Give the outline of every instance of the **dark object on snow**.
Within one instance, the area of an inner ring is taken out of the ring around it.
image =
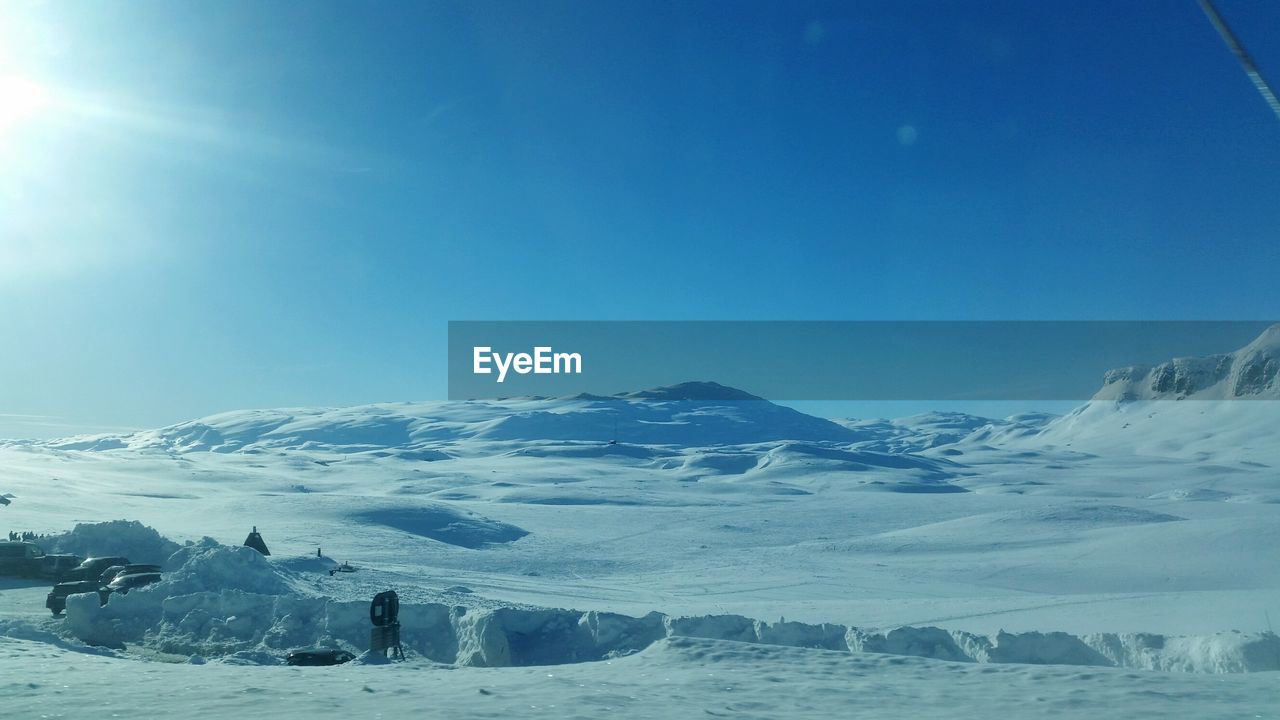
[[[312,649],[308,650],[293,650],[286,657],[286,664],[293,666],[331,666],[345,663],[354,659],[354,655],[347,651],[336,649]]]
[[[41,573],[42,562],[44,551],[32,542],[0,542],[0,575],[4,576],[39,577]]]
[[[0,505],[8,506],[11,502],[9,498],[2,495],[0,495]]]
[[[119,575],[106,586],[109,590],[123,594],[127,594],[130,590],[159,582],[162,575],[158,572],[145,572],[143,573],[129,574]]]
[[[397,624],[399,607],[398,594],[393,591],[385,591],[376,595],[371,603],[370,618],[373,625],[379,627]]]
[[[370,619],[374,626],[371,630],[370,641],[370,652],[381,652],[386,658],[387,650],[391,651],[391,659],[405,660],[400,638],[400,625],[398,621],[399,602],[397,593],[393,591],[385,591],[375,596],[370,606]]]
[[[67,598],[71,595],[85,593],[98,593],[101,605],[105,605],[112,591],[104,587],[94,579],[87,581],[77,581],[60,583],[52,588],[46,599],[46,608],[50,610],[54,616],[60,615],[65,610]]]
[[[350,565],[348,562],[344,561],[343,563],[332,568],[330,568],[329,573],[332,577],[336,573],[351,573],[356,572],[357,568]]]
[[[91,580],[97,582],[105,570],[113,566],[123,566],[129,564],[129,558],[118,556],[87,558],[77,567],[69,571],[60,579],[64,582]]]
[[[256,550],[265,556],[270,556],[271,554],[255,525],[245,541],[244,546],[250,547]]]

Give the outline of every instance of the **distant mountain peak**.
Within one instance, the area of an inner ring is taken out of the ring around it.
[[[691,381],[646,390],[620,393],[617,397],[633,400],[658,401],[761,401],[765,399],[742,390],[711,381]]]
[[[1280,399],[1280,323],[1269,327],[1247,345],[1233,352],[1200,357],[1177,358],[1154,366],[1138,365],[1108,371],[1104,377],[1104,386],[1092,399],[1117,401],[1201,399],[1210,400],[1233,399]]]

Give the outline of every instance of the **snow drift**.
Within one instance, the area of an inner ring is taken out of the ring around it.
[[[1154,634],[999,633],[987,636],[930,627],[902,627],[883,632],[836,624],[810,624],[781,620],[771,623],[736,615],[674,617],[655,612],[639,617],[596,611],[508,607],[482,609],[439,603],[405,603],[401,609],[402,639],[407,649],[436,662],[469,666],[499,667],[562,664],[594,661],[635,653],[664,638],[686,637],[827,650],[915,656],[961,662],[1110,666],[1199,673],[1229,673],[1280,670],[1280,638],[1271,633],[1227,633],[1197,637],[1170,637]],[[167,562],[174,569],[159,583],[113,597],[101,608],[94,593],[69,597],[64,632],[87,643],[110,647],[142,645],[161,652],[238,663],[273,664],[292,648],[317,646],[336,647],[360,653],[367,647],[369,628],[367,601],[340,601],[302,592],[298,571],[284,569],[250,548],[222,546],[208,539],[178,549]]]

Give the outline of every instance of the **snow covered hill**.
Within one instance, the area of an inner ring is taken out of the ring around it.
[[[1273,326],[1238,351],[1202,358],[1179,358],[1153,367],[1137,366],[1106,372],[1104,385],[1091,401],[1031,432],[1026,427],[994,425],[976,431],[956,446],[970,448],[977,446],[1022,452],[1039,452],[1068,449],[1113,457],[1132,455],[1188,459],[1207,465],[1261,468],[1280,466],[1280,448],[1276,428],[1280,427],[1280,325]],[[1262,490],[1267,497],[1280,497],[1280,486]]]
[[[177,452],[259,452],[269,450],[327,450],[343,452],[391,451],[420,459],[442,459],[441,448],[460,441],[585,441],[685,447],[704,447],[787,440],[851,442],[860,438],[856,432],[828,420],[813,417],[732,388],[704,381],[608,397],[585,395],[569,398],[518,398],[488,401],[392,403],[340,408],[304,408],[226,412],[155,430],[121,435],[101,435],[43,442],[44,446],[68,450],[154,449]]]
[[[918,452],[947,446],[969,438],[979,431],[986,433],[1027,434],[1036,432],[1056,416],[1044,413],[1025,413],[1001,420],[957,412],[930,412],[900,418],[867,420],[853,419],[840,419],[835,421],[859,434],[863,438],[854,442],[858,448],[888,452]]]
[[[1215,400],[1248,399],[1280,400],[1280,323],[1270,327],[1246,346],[1233,352],[1205,357],[1177,358],[1153,367],[1140,365],[1112,370],[1105,375],[1103,388],[1093,397],[1094,401],[1179,400]]]

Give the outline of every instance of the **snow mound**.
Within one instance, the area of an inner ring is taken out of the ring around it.
[[[746,475],[754,477],[794,479],[799,474],[820,473],[850,473],[864,476],[850,478],[851,482],[866,490],[902,493],[965,493],[969,490],[948,481],[958,476],[961,466],[942,458],[931,458],[910,454],[894,454],[863,450],[850,450],[832,446],[808,443],[788,442],[774,447],[763,454],[755,467]]]
[[[1111,527],[1182,521],[1187,518],[1132,507],[1117,505],[1096,505],[1089,504],[1053,507],[1015,513],[1010,516],[1024,522],[1043,523],[1084,527]]]
[[[433,661],[459,665],[493,667],[548,665],[596,661],[636,653],[666,638],[684,637],[825,650],[914,656],[960,662],[1110,666],[1199,673],[1229,673],[1280,670],[1280,639],[1272,633],[1226,633],[1196,637],[1168,637],[1151,634],[998,633],[992,637],[930,627],[900,627],[884,633],[836,624],[768,623],[737,615],[673,617],[654,612],[640,618],[607,612],[538,608],[474,609],[437,603],[408,603],[401,605],[401,637],[406,650]],[[93,593],[68,598],[65,631],[86,643],[115,648],[140,645],[171,654],[238,664],[277,664],[290,649],[301,647],[334,647],[360,654],[367,648],[369,636],[368,603],[302,595],[264,558],[249,548],[196,545],[174,555],[185,562],[160,583],[112,597],[104,607]]]
[[[207,539],[180,549],[169,558],[168,566],[177,568],[165,574],[160,582],[121,594],[111,594],[108,604],[100,607],[97,594],[69,597],[66,610],[66,629],[77,638],[92,644],[115,647],[144,642],[163,651],[202,656],[223,655],[238,649],[217,642],[199,643],[173,643],[172,638],[201,634],[202,639],[213,641],[223,639],[205,627],[214,617],[211,607],[223,615],[223,624],[250,635],[268,632],[261,627],[264,620],[273,616],[276,603],[304,602],[264,556],[249,547],[218,545]],[[271,608],[266,612],[260,608],[265,604]]]
[[[490,545],[509,543],[526,536],[528,532],[516,526],[489,519],[474,513],[443,505],[431,505],[419,507],[396,507],[366,510],[355,514],[351,517],[358,522],[378,524],[444,543],[470,549],[480,549]]]
[[[680,473],[697,476],[714,475],[741,475],[755,468],[761,459],[756,453],[724,451],[694,452],[686,456],[679,467]]]
[[[830,470],[850,472],[862,472],[887,469],[916,471],[922,477],[941,479],[952,477],[956,466],[948,461],[923,457],[910,454],[894,454],[870,451],[852,451],[839,448],[800,442],[788,442],[776,446],[763,455],[756,466],[757,471],[799,465]]]
[[[955,443],[980,428],[995,424],[1005,426],[1008,422],[957,412],[943,412],[939,411],[892,419],[843,419],[834,421],[858,433],[863,438],[854,444],[857,449],[891,453],[916,453],[944,445]]]
[[[1148,499],[1159,499],[1189,501],[1212,502],[1226,501],[1232,499],[1233,495],[1226,492],[1204,488],[1194,488],[1190,489],[1175,489],[1150,495]]]
[[[128,447],[127,443],[118,436],[98,434],[94,435],[83,435],[49,441],[46,446],[60,450],[105,451],[123,449]]]
[[[173,553],[179,550],[181,546],[163,537],[155,530],[136,521],[115,520],[110,522],[77,524],[70,532],[41,539],[39,543],[47,553],[77,554],[82,557],[123,556],[136,563],[164,564]]]
[[[282,594],[288,592],[289,587],[275,566],[257,551],[248,546],[196,546],[178,551],[170,562],[171,566],[181,560],[179,567],[165,576],[163,581],[154,587],[170,595],[214,591],[234,590],[262,594]]]

